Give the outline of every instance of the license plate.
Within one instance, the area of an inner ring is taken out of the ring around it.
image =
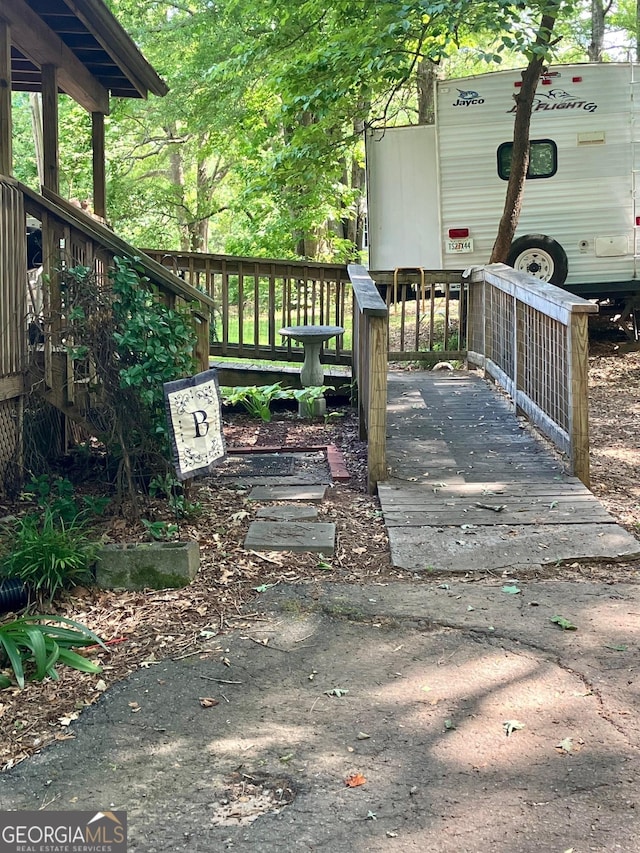
[[[469,253],[473,252],[473,238],[466,238],[468,239],[455,240],[447,239],[445,246],[445,253]]]

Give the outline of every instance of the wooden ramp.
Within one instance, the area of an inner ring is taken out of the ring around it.
[[[411,372],[394,371],[389,373],[387,449],[389,480],[379,484],[379,497],[389,535],[393,565],[413,571],[471,571],[539,566],[583,559],[615,560],[640,555],[640,543],[622,528],[578,479],[565,473],[563,463],[515,414],[509,400],[477,375],[461,371]]]

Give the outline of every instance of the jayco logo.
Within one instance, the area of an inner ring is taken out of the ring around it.
[[[561,89],[554,89],[547,92],[540,92],[536,94],[533,103],[533,112],[552,110],[565,110],[570,109],[581,110],[592,113],[597,110],[597,104],[589,101],[581,100],[573,95]],[[507,113],[515,113],[517,108],[515,104]]]
[[[483,98],[481,98],[478,92],[474,90],[458,90],[459,94],[457,101],[453,102],[453,106],[461,106],[465,107],[476,104],[482,104],[485,102]]]

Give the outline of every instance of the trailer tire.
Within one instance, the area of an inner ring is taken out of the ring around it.
[[[568,261],[565,251],[557,241],[545,235],[535,234],[520,237],[513,242],[508,253],[506,263],[518,271],[527,273],[557,286],[562,286],[567,278],[568,270]]]

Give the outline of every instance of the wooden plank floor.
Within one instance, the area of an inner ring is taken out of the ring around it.
[[[564,462],[514,412],[509,399],[477,375],[461,371],[393,371],[389,373],[387,448],[389,480],[379,484],[379,496],[389,536],[394,565],[415,571],[463,571],[516,569],[583,559],[621,559],[640,554],[640,542],[621,528],[579,479],[566,474]]]

